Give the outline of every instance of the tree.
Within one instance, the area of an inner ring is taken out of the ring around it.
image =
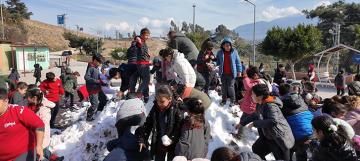
[[[14,21],[18,21],[22,19],[30,19],[30,16],[34,14],[32,12],[28,12],[28,8],[27,7],[24,3],[19,0],[7,0],[6,3],[8,7],[7,6],[7,10],[11,15],[11,19]]]
[[[103,44],[103,41],[100,39],[90,38],[86,38],[82,45],[83,48],[87,55],[88,54],[93,54],[97,52],[101,53]]]
[[[335,26],[335,22],[341,25],[341,43],[353,46],[355,45],[356,36],[355,31],[355,27],[360,21],[360,3],[347,3],[343,0],[339,0],[339,1],[327,6],[320,6],[313,10],[304,10],[303,13],[305,13],[307,17],[312,19],[314,18],[318,18],[319,22],[317,26],[322,32],[323,36],[323,41],[322,39],[323,44],[328,47],[333,46],[333,35],[328,31]]]
[[[178,33],[179,29],[176,24],[172,19],[170,23],[170,24],[173,31],[177,31]]]
[[[360,25],[356,25],[355,30],[356,35],[355,46],[356,48],[360,49]]]
[[[127,60],[126,54],[127,50],[127,48],[115,48],[115,50],[114,48],[110,54],[111,55],[113,59],[118,60]]]
[[[184,21],[183,23],[182,21],[182,26],[181,31],[184,31],[185,33],[189,33],[189,29],[190,31],[188,24]]]
[[[284,28],[274,27],[266,33],[268,34],[263,41],[259,46],[262,53],[266,55],[270,55],[283,60],[287,61],[291,68],[293,75],[293,79],[296,79],[294,68],[296,63],[303,59],[311,56],[322,48],[321,38],[322,38],[321,32],[314,26],[308,25],[299,24],[296,28]]]

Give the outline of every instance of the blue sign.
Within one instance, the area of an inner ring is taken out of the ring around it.
[[[65,21],[65,15],[58,15],[57,17],[57,21],[58,25],[64,25]]]
[[[360,64],[360,54],[356,54],[352,56],[352,59],[353,63],[358,64]]]

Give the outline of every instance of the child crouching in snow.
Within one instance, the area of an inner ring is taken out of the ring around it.
[[[193,98],[189,99],[185,101],[186,110],[188,111],[188,116],[182,121],[181,134],[178,142],[175,149],[175,156],[184,156],[190,160],[197,158],[206,158],[208,147],[209,141],[211,137],[210,132],[210,126],[206,120],[204,115],[205,109],[204,105],[203,105],[201,100]]]
[[[287,121],[284,117],[280,109],[282,108],[282,104],[281,100],[275,97],[270,96],[270,92],[268,86],[264,84],[257,84],[252,89],[252,98],[254,102],[258,104],[257,112],[259,116],[259,120],[256,120],[252,123],[247,126],[251,127],[253,126],[259,129],[259,137],[253,145],[252,148],[254,153],[258,154],[261,158],[265,160],[265,156],[270,153],[272,153],[276,159],[281,159],[286,161],[290,161],[290,149],[294,146],[295,140],[291,129]]]
[[[50,161],[61,161],[65,158],[63,157],[59,157],[56,155],[51,153],[49,149],[50,143],[50,126],[51,112],[51,108],[55,108],[55,103],[52,102],[48,100],[44,97],[42,92],[38,89],[36,88],[32,88],[27,91],[26,96],[28,103],[28,107],[37,114],[44,123],[45,125],[44,138],[42,147],[44,152],[44,157]]]
[[[139,139],[140,151],[144,150],[148,145],[148,139],[151,133],[152,136],[150,148],[151,156],[154,157],[155,155],[155,161],[164,161],[166,156],[168,161],[172,160],[174,158],[174,154],[175,146],[178,141],[180,134],[181,112],[179,106],[173,98],[172,92],[170,88],[165,85],[161,85],[156,91],[154,105],[149,113],[143,126],[139,127],[136,131],[136,135],[137,135]]]
[[[150,160],[149,151],[145,150],[139,151],[139,147],[138,140],[135,134],[135,130],[140,126],[142,126],[146,118],[145,115],[145,109],[144,104],[141,99],[137,98],[135,93],[128,93],[125,101],[121,104],[116,118],[117,122],[115,125],[117,129],[118,133],[118,139],[112,140],[107,143],[107,148],[110,153],[103,161],[124,161],[122,160],[131,161]]]

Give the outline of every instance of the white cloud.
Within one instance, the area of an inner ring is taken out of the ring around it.
[[[314,9],[320,6],[327,6],[332,4],[333,3],[327,0],[325,0],[318,2],[314,7]]]
[[[123,21],[118,23],[114,23],[106,22],[105,25],[105,29],[108,30],[119,30],[121,32],[130,32],[132,29],[128,23],[129,22]]]
[[[289,16],[291,15],[300,14],[301,12],[300,10],[292,6],[285,8],[277,8],[273,6],[269,6],[271,7],[267,7],[262,13],[262,18],[269,21],[271,20],[280,18]]]
[[[140,25],[145,26],[149,24],[150,23],[150,19],[146,17],[143,17],[139,19],[139,23]]]

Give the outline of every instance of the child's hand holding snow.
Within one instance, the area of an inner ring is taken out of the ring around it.
[[[172,144],[172,140],[166,135],[164,135],[161,139],[164,146],[168,146]]]

